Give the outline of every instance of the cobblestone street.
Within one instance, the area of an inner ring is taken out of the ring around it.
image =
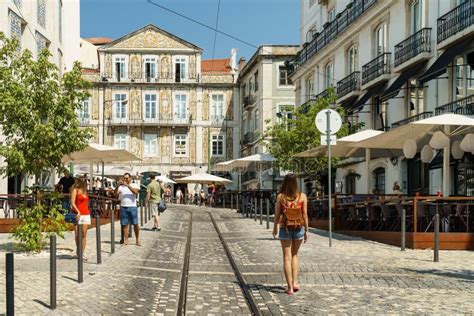
[[[328,247],[325,232],[314,230],[301,250],[300,291],[292,296],[285,295],[280,244],[264,226],[231,210],[171,206],[162,217],[162,232],[149,231],[150,221],[141,231],[143,247],[132,244],[123,248],[117,243],[120,237],[118,223],[116,234],[117,238],[116,253],[110,257],[110,225],[102,227],[103,265],[95,265],[95,230],[89,230],[87,252],[90,261],[85,264],[84,284],[77,284],[77,260],[72,259],[73,239],[71,234],[59,242],[58,279],[58,308],[54,311],[49,310],[49,255],[47,251],[39,255],[15,254],[15,306],[17,314],[164,314],[175,315],[178,310],[183,265],[186,260],[186,246],[192,212],[192,227],[185,307],[187,314],[251,314],[250,309],[211,219],[210,212],[216,221],[218,227],[262,314],[341,314],[345,313],[370,314],[402,313],[407,314],[474,314],[472,295],[474,288],[474,253],[465,251],[440,251],[440,263],[432,263],[432,251],[408,250],[404,253],[395,247],[335,234],[332,248]],[[5,312],[5,252],[10,246],[6,236],[2,236],[0,286],[0,314]]]

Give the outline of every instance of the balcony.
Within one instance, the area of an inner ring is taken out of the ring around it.
[[[190,126],[192,123],[192,117],[189,115],[178,115],[162,114],[158,117],[148,118],[121,118],[113,117],[109,122],[110,125],[123,126],[173,126]]]
[[[385,81],[390,79],[391,67],[391,53],[383,53],[362,67],[362,85],[361,89],[364,90],[370,86],[380,83],[381,81]]]
[[[410,117],[406,119],[398,121],[394,123],[392,123],[391,127],[392,129],[397,128],[403,125],[404,125],[417,121],[428,118],[433,116],[433,112],[429,111],[431,112],[423,112],[416,115]]]
[[[299,110],[301,114],[306,114],[309,110],[311,106],[317,100],[314,98],[312,98],[310,99],[299,106]]]
[[[327,23],[325,24],[323,29],[320,33],[316,33],[311,41],[312,42],[305,43],[302,48],[290,63],[294,66],[289,68],[289,75],[291,75],[318,52],[330,43],[342,33],[364,13],[372,7],[378,0],[354,0],[348,4],[345,10],[338,14],[333,22]]]
[[[245,134],[244,133],[243,142],[242,140],[243,145],[247,145],[251,143],[255,140],[255,136],[253,132],[249,132]]]
[[[348,76],[337,82],[337,99],[340,101],[350,98],[350,97],[358,95],[360,91],[360,73],[359,71],[355,71]]]
[[[460,99],[446,104],[442,106],[435,108],[435,114],[438,115],[448,113],[452,113],[466,115],[474,115],[474,95],[472,95],[465,98]]]
[[[167,78],[162,77],[161,74],[157,73],[153,76],[149,73],[145,72],[124,72],[121,76],[120,73],[114,72],[111,77],[107,78],[104,73],[101,75],[102,81],[107,81],[113,83],[132,83],[143,84],[166,83],[170,84],[171,83],[198,83],[198,79],[196,78],[191,79],[191,78],[180,79],[177,81],[171,76],[169,74]]]
[[[87,114],[87,116],[79,116],[78,118],[80,127],[81,126],[88,126],[90,123],[90,118]]]
[[[468,36],[470,34],[474,33],[474,0],[468,0],[439,18],[437,21],[437,42],[441,48],[450,44],[456,41],[462,37]]]
[[[224,124],[225,120],[225,116],[211,116],[211,125],[216,126],[222,126]]]
[[[407,38],[395,46],[394,67],[394,71],[398,72],[423,60],[430,58],[431,54],[431,28],[423,28],[411,36]]]

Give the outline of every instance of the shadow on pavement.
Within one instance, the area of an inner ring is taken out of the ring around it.
[[[247,284],[248,288],[251,290],[257,290],[255,291],[262,290],[262,289],[272,293],[279,294],[281,294],[286,293],[286,289],[284,287],[280,286],[268,286],[260,284]]]
[[[472,270],[454,270],[450,271],[442,270],[430,269],[424,270],[420,270],[405,268],[403,268],[403,270],[416,273],[419,274],[428,274],[436,276],[448,277],[453,278],[460,279],[464,280],[469,283],[474,283],[474,271]]]
[[[74,255],[70,255],[65,254],[61,255],[58,255],[57,257],[58,259],[73,260],[73,259],[77,260],[77,257]]]
[[[346,241],[363,241],[367,239],[365,239],[358,237],[354,237],[341,234],[332,232],[332,238],[337,240]],[[329,237],[329,232],[327,231],[321,230],[314,228],[309,228],[309,232],[324,237]]]
[[[33,300],[33,301],[49,309],[50,309],[50,305],[40,300],[36,299]]]
[[[78,281],[78,280],[74,278],[72,278],[68,276],[62,276],[62,278],[70,280],[75,282],[76,284]]]

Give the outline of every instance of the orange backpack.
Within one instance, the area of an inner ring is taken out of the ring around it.
[[[286,230],[291,229],[300,229],[304,224],[304,220],[301,207],[299,204],[300,194],[296,201],[288,201],[285,196],[286,204],[282,207],[284,208],[283,215],[283,223],[286,229]]]

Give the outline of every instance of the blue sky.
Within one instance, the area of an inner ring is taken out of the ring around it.
[[[206,59],[212,58],[214,32],[150,4],[145,0],[81,0],[81,37],[109,37],[115,39],[146,25],[151,23],[202,48]],[[264,44],[299,44],[299,0],[221,0],[218,29],[257,46]],[[216,22],[218,0],[153,0],[153,1],[208,25],[214,27]],[[238,49],[238,56],[250,58],[256,49],[219,34],[218,33],[216,45],[215,58],[225,58],[230,56],[230,50],[234,47]]]

